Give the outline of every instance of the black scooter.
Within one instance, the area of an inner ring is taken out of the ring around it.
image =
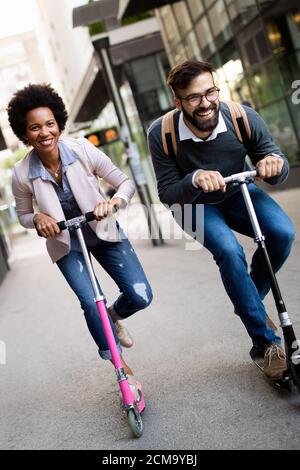
[[[272,267],[265,243],[265,238],[261,231],[253,205],[248,189],[247,184],[254,181],[254,177],[257,176],[256,170],[252,170],[232,175],[224,178],[225,183],[240,186],[245,203],[251,222],[255,236],[255,241],[257,244],[265,263],[280,322],[283,333],[287,362],[287,369],[283,374],[281,380],[273,380],[276,386],[290,390],[296,386],[300,394],[300,343],[296,338],[293,327],[285,306],[279,287],[274,271]],[[257,357],[252,357],[253,361],[263,373],[262,363]]]

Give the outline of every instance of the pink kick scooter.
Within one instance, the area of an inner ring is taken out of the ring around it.
[[[135,437],[140,437],[143,433],[143,423],[141,418],[141,414],[145,408],[145,403],[143,391],[140,383],[138,383],[138,389],[139,395],[138,400],[134,397],[129,384],[127,376],[124,371],[108,315],[105,304],[105,300],[104,296],[100,294],[91,262],[84,239],[81,228],[86,223],[95,219],[93,212],[88,213],[66,221],[57,222],[58,227],[62,230],[68,229],[70,231],[75,230],[81,247],[93,289],[95,298],[95,302],[99,313],[108,345],[112,358],[112,362],[114,366],[121,394],[121,408],[127,415],[130,428]]]

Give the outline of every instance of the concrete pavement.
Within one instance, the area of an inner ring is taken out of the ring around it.
[[[154,300],[150,307],[127,320],[126,324],[135,338],[135,346],[125,356],[143,383],[147,401],[147,409],[144,415],[145,434],[138,440],[131,438],[127,424],[118,407],[118,393],[112,366],[98,359],[97,350],[87,330],[78,302],[45,252],[44,242],[31,232],[26,235],[19,235],[14,244],[12,269],[0,287],[0,340],[6,345],[6,365],[0,363],[0,389],[1,399],[0,428],[0,449],[7,449],[267,449],[300,449],[299,426],[300,397],[295,390],[291,393],[275,391],[265,380],[249,360],[250,341],[242,324],[235,315],[221,283],[218,271],[206,250],[186,251],[184,240],[170,240],[162,247],[153,248],[149,240],[138,240],[133,243],[154,290]],[[299,188],[271,194],[287,211],[296,225],[297,235],[291,256],[279,275],[279,282],[297,333],[300,338],[300,286],[300,233]],[[117,288],[110,279],[100,268],[96,268],[104,291],[110,301],[117,295]],[[248,257],[255,247],[252,240],[241,237]],[[140,217],[132,221],[139,230],[146,233],[146,225]],[[277,319],[271,296],[266,301],[271,318]],[[165,220],[166,215],[163,211],[160,216]]]

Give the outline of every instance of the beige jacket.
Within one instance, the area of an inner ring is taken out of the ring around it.
[[[113,164],[109,157],[100,151],[85,138],[68,138],[59,139],[76,154],[78,160],[68,166],[66,174],[73,194],[83,214],[94,210],[96,203],[104,200],[99,189],[98,177],[102,178],[117,189],[115,196],[123,199],[127,203],[133,196],[135,189],[134,183],[120,170]],[[34,213],[34,202],[40,212],[47,214],[57,221],[65,220],[63,211],[56,193],[51,182],[42,180],[41,178],[29,179],[28,175],[31,152],[29,152],[22,161],[18,162],[13,169],[12,188],[16,203],[16,209],[20,224],[26,228],[35,228],[33,221]],[[46,244],[49,255],[54,263],[70,251],[70,233],[66,230],[55,236],[47,239]],[[90,222],[89,225],[99,238],[108,241],[119,241],[120,238],[114,217],[110,217],[99,222],[95,221]]]

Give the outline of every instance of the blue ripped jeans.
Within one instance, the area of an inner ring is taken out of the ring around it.
[[[117,284],[120,290],[121,294],[113,304],[113,308],[116,315],[119,319],[124,319],[130,316],[136,312],[147,307],[152,302],[152,292],[142,267],[128,239],[122,238],[121,242],[109,242],[100,240],[96,247],[88,247],[88,250]],[[94,299],[94,294],[82,252],[72,250],[56,263],[67,281],[79,299],[90,332],[99,349],[100,356],[104,359],[111,359],[111,355],[107,343],[100,318]],[[113,322],[111,321],[114,334],[120,353],[121,349]],[[101,287],[98,282],[99,292],[102,293]]]
[[[280,338],[266,325],[266,313],[263,301],[270,289],[270,285],[263,260],[258,250],[254,253],[251,264],[251,272],[249,273],[246,259],[243,249],[233,231],[254,238],[253,231],[241,191],[219,204],[213,205],[205,205],[204,214],[204,245],[212,254],[219,269],[224,286],[234,306],[236,312],[241,318],[254,345],[261,348],[272,342],[280,343]],[[267,194],[254,184],[248,184],[250,194],[262,232],[266,238],[266,245],[274,271],[278,272],[290,253],[295,234],[292,222],[276,202]]]

